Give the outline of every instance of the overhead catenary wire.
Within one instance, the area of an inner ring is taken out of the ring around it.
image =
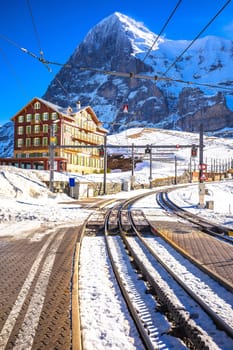
[[[47,65],[48,64],[59,64],[55,62],[51,62],[42,57],[37,55],[25,48],[21,46],[17,43],[11,39],[10,39],[4,35],[0,34],[0,38],[5,41],[14,46],[24,53],[25,53],[37,60]],[[60,63],[59,65],[61,65]]]
[[[204,27],[191,42],[183,51],[172,63],[163,74],[163,75],[167,75],[167,74],[170,70],[181,58],[188,50],[196,41],[204,32],[210,25],[220,14],[228,5],[231,1],[232,0],[228,0],[220,9],[212,18]]]
[[[21,90],[23,96],[24,95],[27,99],[28,97],[28,95],[25,89],[23,84],[20,79],[11,63],[7,57],[7,56],[3,50],[4,49],[0,48],[0,53],[2,57],[9,69],[12,74],[15,78],[16,81],[18,85],[20,90]]]
[[[45,66],[50,73],[52,72],[50,65],[54,65],[67,67],[71,68],[71,65],[67,65],[62,63],[55,62],[47,60],[43,57],[41,55],[39,56],[35,54],[27,49],[19,45],[19,44],[5,36],[5,35],[0,34],[0,38],[14,46],[24,53],[28,54],[28,55],[37,60]],[[56,77],[54,78],[58,83],[59,85],[68,97],[68,92],[63,85],[60,80]],[[15,76],[15,73],[14,74]]]
[[[137,74],[130,72],[120,72],[103,70],[87,67],[80,67],[80,70],[88,70],[93,71],[104,74],[130,78],[143,79],[147,80],[175,82],[184,84],[201,86],[218,89],[222,89],[227,90],[233,92],[233,88],[223,85],[219,85],[208,83],[200,83],[191,81],[187,81],[180,79],[176,79],[164,76],[156,76],[158,75],[153,76],[138,74]]]
[[[164,80],[174,82],[191,85],[202,86],[210,88],[215,88],[223,90],[233,91],[231,88],[220,83],[222,85],[218,85],[210,83],[200,83],[191,81],[187,81],[180,79],[176,79],[169,77],[164,77],[167,73],[183,55],[193,44],[206,29],[216,18],[225,8],[232,0],[228,0],[216,14],[207,24],[202,30],[181,54],[176,59],[168,68],[164,74],[163,72],[163,76],[156,76],[141,75],[130,72],[128,73],[117,72],[111,71],[101,70],[89,67],[75,67],[81,70],[88,70],[93,71],[104,74],[108,74],[117,76],[133,78],[142,79],[148,79],[158,81]],[[12,40],[1,34],[0,33],[0,38],[6,41],[28,55],[42,63],[51,73],[50,65],[55,65],[68,68],[73,68],[75,65],[61,63],[54,61],[50,61],[42,57],[41,53],[43,53],[40,43],[38,32],[36,28],[30,5],[29,0],[27,0],[31,15],[34,25],[34,29],[37,34],[37,38],[38,44],[40,48],[40,56],[36,55],[31,51],[21,46]],[[162,31],[176,11],[182,0],[180,0],[172,12],[161,31]],[[60,81],[56,78],[55,78],[66,93],[68,93]],[[153,45],[150,50],[151,52]],[[144,61],[146,57],[145,55]]]
[[[27,0],[27,3],[31,19],[37,43],[39,49],[40,57],[40,61],[45,65],[49,72],[53,71],[52,70],[48,63],[44,60],[44,53],[42,49],[41,43],[38,30],[37,29],[35,21],[33,14],[32,9],[30,2],[30,0]]]
[[[40,57],[36,56],[32,53],[30,52],[26,52],[29,54],[33,57],[38,59],[40,62],[44,64],[49,71],[50,72],[52,72],[52,70],[50,66],[50,64],[53,64],[63,66],[62,64],[59,64],[55,62],[51,62],[45,59],[44,56],[44,52],[43,52],[41,44],[39,35],[34,18],[31,5],[30,4],[30,0],[27,0],[27,4],[29,9],[29,11],[31,18],[34,30],[38,45],[40,52]],[[68,97],[68,92],[63,85],[59,79],[55,76],[55,79],[59,85]]]
[[[4,35],[0,34],[0,38],[6,41],[28,55],[37,60],[48,68],[49,65],[55,65],[68,68],[72,68],[75,67],[81,70],[85,70],[94,71],[103,74],[108,75],[112,75],[130,78],[143,79],[158,81],[162,80],[165,81],[175,82],[190,85],[202,86],[211,88],[215,88],[224,90],[233,91],[233,89],[229,87],[222,84],[218,85],[209,83],[200,83],[191,81],[187,81],[180,79],[176,79],[169,77],[155,75],[155,76],[136,74],[132,72],[124,72],[110,71],[92,68],[93,67],[77,67],[73,65],[69,64],[61,63],[55,61],[51,61],[44,58],[45,57],[40,57],[35,54],[27,49],[21,46],[15,42]],[[51,73],[51,68],[50,71]]]
[[[43,56],[43,52],[41,44],[39,35],[36,25],[33,14],[32,9],[30,2],[30,0],[27,0],[27,3],[30,15],[32,22],[33,27],[35,34],[36,38],[40,53],[41,57]]]
[[[145,62],[146,59],[152,50],[155,45],[158,41],[158,40],[164,31],[166,27],[177,10],[182,1],[183,0],[179,0],[176,5],[175,7],[169,16],[159,33],[156,38],[152,45],[149,49],[148,51],[144,57],[142,61],[143,62]]]

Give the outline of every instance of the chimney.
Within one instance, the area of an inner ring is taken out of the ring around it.
[[[78,100],[76,104],[77,108],[77,109],[81,109],[81,102],[79,101]]]
[[[67,109],[67,113],[70,114],[72,113],[72,108],[69,106]]]

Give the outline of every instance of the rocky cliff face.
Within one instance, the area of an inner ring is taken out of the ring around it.
[[[158,127],[188,131],[199,131],[200,122],[204,124],[204,130],[213,132],[226,127],[233,127],[233,113],[230,106],[233,110],[233,80],[232,76],[233,66],[233,41],[215,37],[208,37],[198,40],[174,66],[171,65],[189,43],[185,41],[176,41],[160,38],[147,57],[148,52],[158,35],[149,31],[146,27],[130,18],[119,13],[114,13],[113,15],[105,19],[98,24],[89,32],[84,40],[77,48],[49,86],[43,98],[63,106],[74,105],[78,99],[84,105],[91,105],[99,118],[110,131],[117,131],[136,126]],[[128,107],[128,113],[123,112],[123,107],[126,103]],[[190,84],[181,83],[185,81],[192,83]],[[128,73],[132,73],[131,79]],[[138,73],[139,77],[133,75]],[[157,76],[158,80],[153,79]]]
[[[13,156],[14,144],[14,135],[13,122],[9,122],[0,127],[0,156],[4,158],[11,157]]]
[[[232,113],[226,106],[226,101],[223,93],[219,92],[213,96],[207,96],[199,89],[193,89],[187,88],[183,89],[179,96],[179,100],[177,106],[179,115],[181,116],[177,122],[177,126],[182,130],[187,130],[197,132],[199,131],[199,127],[202,122],[204,130],[211,132],[222,129],[226,127],[233,128],[233,118]]]

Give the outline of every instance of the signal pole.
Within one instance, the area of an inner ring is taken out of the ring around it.
[[[152,189],[152,178],[153,180],[152,173],[152,148],[150,148],[150,168],[149,183],[149,188]]]
[[[103,188],[103,192],[105,196],[107,193],[107,180],[106,182],[107,178],[107,135],[105,135],[104,138],[104,171]]]
[[[177,159],[176,154],[174,159],[175,161],[175,176],[174,183],[176,186],[177,182]]]
[[[132,156],[131,154],[132,162],[131,177],[131,190],[134,190],[135,179],[134,170],[135,165],[134,150],[134,143],[132,143]]]
[[[203,157],[203,146],[204,148],[203,141],[203,124],[201,124],[200,126],[200,130],[199,149],[199,207],[204,209],[205,205],[204,199],[205,195],[205,185],[204,181],[205,177],[203,170],[204,170]]]
[[[52,192],[54,192],[54,170],[55,156],[54,152],[55,154],[55,125],[53,122],[50,127],[50,136],[49,153],[50,171],[49,186],[49,190]]]

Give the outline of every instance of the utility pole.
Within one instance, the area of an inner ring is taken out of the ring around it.
[[[192,182],[192,157],[190,156],[189,172],[189,180],[191,184]]]
[[[49,186],[49,190],[52,192],[54,192],[54,162],[55,154],[54,156],[55,150],[55,139],[56,141],[55,134],[55,124],[52,123],[50,127],[50,137],[49,152],[50,170]]]
[[[175,186],[177,183],[177,158],[175,154]]]
[[[152,188],[152,148],[150,148],[150,154],[149,152],[150,156],[150,171],[149,182],[149,186],[151,190]]]
[[[204,149],[203,140],[203,124],[201,124],[200,126],[200,130],[199,149],[199,207],[204,209],[205,205],[204,199],[205,195],[205,182],[204,184],[205,175],[203,171],[204,170],[203,157],[203,147]]]
[[[132,170],[131,175],[131,190],[134,190],[135,177],[134,174],[135,161],[134,154],[134,143],[132,143],[132,152],[131,156],[132,160],[132,167],[131,172]]]
[[[106,180],[107,174],[107,135],[105,135],[104,138],[104,175],[103,188],[103,192],[105,196],[107,193],[107,180],[106,182],[107,178]]]

